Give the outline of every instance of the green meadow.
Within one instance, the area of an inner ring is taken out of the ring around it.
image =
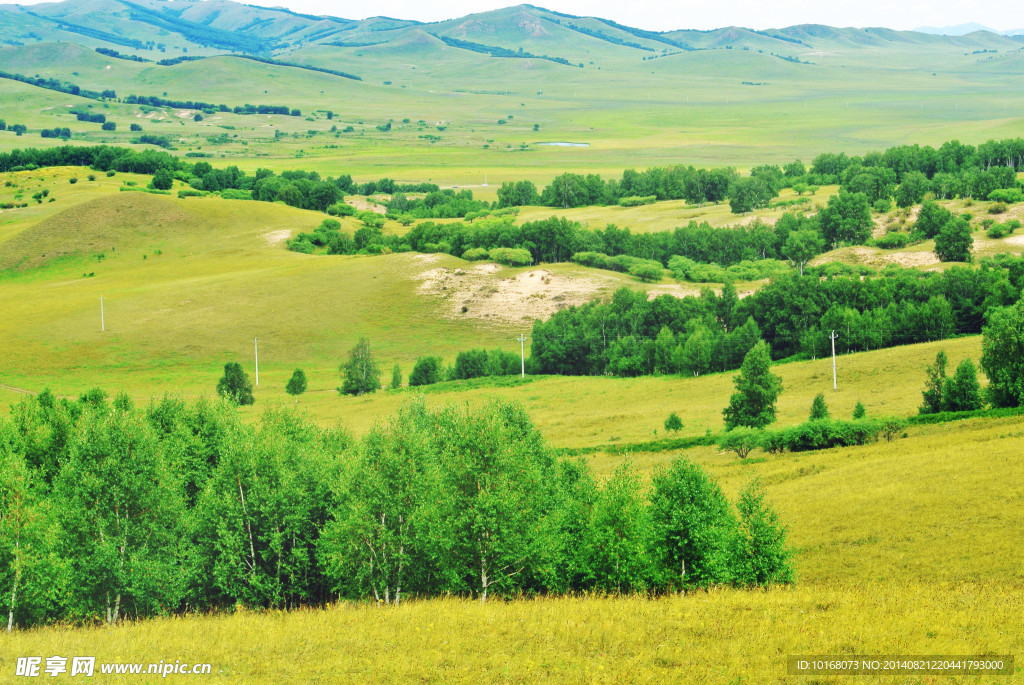
[[[349,602],[285,612],[237,606],[219,615],[175,616],[102,628],[61,625],[0,634],[0,681],[13,671],[12,654],[89,653],[103,660],[211,662],[215,676],[246,683],[367,682],[665,682],[685,673],[690,682],[849,682],[848,678],[788,676],[784,660],[792,654],[1014,654],[1023,660],[1020,543],[1024,528],[1024,424],[1018,416],[910,426],[890,442],[801,453],[735,455],[710,445],[679,449],[660,441],[720,434],[736,371],[700,376],[510,376],[341,396],[339,367],[360,338],[367,338],[386,387],[395,364],[406,381],[417,359],[483,348],[516,352],[536,320],[628,287],[649,294],[696,295],[724,284],[675,282],[668,271],[655,283],[567,262],[515,268],[438,254],[308,255],[287,250],[287,239],[314,229],[326,216],[277,203],[198,197],[143,192],[151,176],[56,167],[0,174],[0,202],[29,205],[0,211],[0,412],[46,389],[72,400],[91,388],[127,393],[142,408],[165,395],[213,399],[225,364],[238,361],[256,384],[254,405],[236,410],[253,423],[269,408],[288,407],[319,426],[339,426],[359,438],[421,395],[428,408],[515,400],[562,457],[584,459],[602,482],[628,461],[646,488],[656,470],[683,456],[704,468],[731,498],[757,478],[788,532],[798,580],[794,586],[764,590],[714,589],[669,597],[571,596],[476,603],[457,597],[409,601],[398,607]],[[859,155],[901,144],[978,143],[1020,135],[1024,109],[1022,42],[988,33],[945,39],[901,32],[806,26],[773,32],[673,32],[652,38],[590,18],[571,19],[527,5],[477,15],[468,29],[458,20],[425,25],[379,18],[345,24],[230,3],[192,3],[182,16],[229,33],[250,22],[252,38],[275,42],[274,59],[361,77],[256,62],[131,19],[122,6],[96,1],[90,15],[58,3],[39,12],[167,44],[157,50],[111,44],[10,8],[0,8],[0,29],[22,44],[0,46],[0,70],[118,92],[105,102],[0,78],[0,120],[29,128],[23,135],[0,130],[0,151],[67,144],[154,147],[131,142],[142,133],[165,137],[176,155],[242,169],[302,170],[466,188],[492,202],[502,182],[528,179],[541,186],[565,171],[619,178],[624,170],[679,164],[744,169],[836,152]],[[838,356],[829,357],[774,364],[782,383],[777,425],[805,422],[815,396],[822,393],[834,418],[848,419],[860,402],[870,418],[916,415],[928,365],[944,350],[951,372],[963,359],[980,360],[983,338],[972,336]],[[562,216],[595,230],[611,223],[639,234],[670,230],[696,220],[721,229],[824,207],[838,186],[799,195],[786,188],[775,206],[737,217],[725,203],[696,206],[673,200],[635,207],[519,208],[517,223]],[[976,257],[1023,253],[1024,237],[986,238],[982,220],[1024,219],[1024,206],[958,199],[939,203],[957,214],[969,213]],[[927,240],[906,248],[841,247],[815,259],[877,270],[893,264],[927,270],[946,269]],[[286,105],[302,115],[250,115],[123,103],[129,94],[214,103]],[[873,212],[875,236],[914,223],[911,211]],[[111,47],[147,59],[207,55],[168,67],[95,53]],[[535,57],[496,57],[455,46],[460,38]],[[308,375],[309,389],[295,399],[284,388],[297,367]],[[1008,682],[1013,679],[937,677],[872,682]],[[78,121],[71,110],[104,114],[117,130]],[[71,142],[39,136],[40,128],[70,127]],[[674,411],[684,427],[669,435],[663,422]],[[735,283],[743,297],[767,281]],[[339,219],[347,233],[363,225],[352,217]],[[385,235],[410,230],[389,218]]]

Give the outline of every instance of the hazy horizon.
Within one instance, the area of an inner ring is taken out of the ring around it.
[[[803,24],[822,24],[838,27],[879,27],[900,30],[912,30],[922,27],[946,28],[975,23],[999,32],[1024,29],[1024,7],[1014,0],[936,0],[932,2],[917,0],[897,6],[875,0],[840,0],[827,6],[810,0],[786,0],[768,5],[752,0],[729,0],[701,7],[669,6],[650,0],[638,0],[629,4],[599,0],[551,0],[532,3],[550,10],[583,16],[596,16],[642,29],[664,31],[683,29],[707,30],[735,26],[761,30]],[[267,7],[283,7],[296,12],[356,19],[379,16],[428,22],[447,20],[521,4],[513,1],[477,0],[456,0],[445,2],[413,2],[409,0],[378,0],[368,14],[365,4],[330,2],[326,0],[246,0],[245,4]],[[27,5],[42,4],[46,0],[17,3]],[[196,0],[167,0],[172,3]]]

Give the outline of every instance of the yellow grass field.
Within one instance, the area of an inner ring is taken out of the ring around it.
[[[0,674],[10,674],[15,655],[88,655],[102,662],[164,662],[211,663],[215,679],[243,683],[419,682],[675,682],[754,683],[849,682],[849,677],[787,676],[788,655],[1017,655],[1024,653],[1024,572],[1020,565],[1019,544],[1024,528],[1024,465],[1020,458],[1024,425],[1018,418],[919,428],[897,442],[744,462],[704,449],[687,455],[710,469],[730,494],[751,476],[760,475],[797,548],[797,585],[765,591],[713,590],[684,596],[527,598],[486,604],[455,598],[408,602],[398,607],[344,603],[321,609],[159,619],[109,629],[53,627],[0,636]],[[1010,683],[1020,677],[1020,665],[1014,677],[859,677],[858,682],[927,683],[965,682]],[[159,682],[159,677],[121,676],[103,682]],[[167,682],[194,682],[200,677],[170,675]]]

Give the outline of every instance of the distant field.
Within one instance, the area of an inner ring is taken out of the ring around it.
[[[302,110],[303,116],[211,114],[194,123],[191,112],[96,102],[2,79],[0,118],[34,129],[21,138],[0,132],[0,149],[53,143],[38,138],[38,129],[67,125],[81,142],[130,142],[129,123],[140,123],[146,132],[169,136],[181,151],[205,152],[251,171],[259,167],[315,169],[325,174],[349,173],[361,180],[383,176],[466,186],[527,178],[543,184],[562,171],[579,169],[617,177],[623,169],[674,164],[747,167],[801,158],[806,162],[825,150],[859,154],[901,143],[939,144],[954,138],[971,143],[1018,135],[1024,96],[1014,87],[1020,66],[1006,55],[1000,61],[951,46],[904,46],[877,50],[844,46],[803,55],[811,64],[797,64],[751,50],[707,50],[642,61],[639,53],[612,49],[581,70],[545,61],[490,58],[438,45],[432,40],[382,48],[309,47],[288,56],[295,61],[358,73],[363,81],[229,57],[163,67],[110,58],[68,43],[0,49],[0,69],[70,81],[91,88],[229,104],[281,104]],[[117,132],[101,132],[97,124],[81,124],[66,112],[70,106],[92,107],[119,124]],[[537,142],[586,142],[590,147],[541,147]],[[391,122],[390,132],[375,127]]]

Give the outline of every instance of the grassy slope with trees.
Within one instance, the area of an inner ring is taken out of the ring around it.
[[[239,411],[250,424],[272,403],[296,404],[319,424],[341,423],[359,437],[421,390],[431,409],[453,401],[478,406],[495,396],[518,401],[553,446],[581,450],[600,480],[613,476],[627,457],[643,480],[681,454],[708,470],[732,500],[758,474],[796,549],[797,587],[763,594],[724,590],[665,599],[547,600],[476,607],[436,599],[372,618],[415,659],[377,659],[364,608],[158,621],[118,629],[131,654],[158,661],[171,646],[252,682],[309,678],[294,671],[295,634],[316,654],[360,653],[337,664],[340,673],[384,680],[448,671],[457,678],[599,678],[661,668],[708,675],[779,672],[778,654],[838,652],[1019,653],[1021,642],[1004,629],[1019,612],[1020,573],[1007,532],[1020,530],[1020,420],[1016,417],[911,426],[906,438],[856,447],[736,459],[713,445],[663,450],[664,418],[675,411],[684,425],[673,437],[699,439],[719,432],[733,386],[731,372],[695,377],[476,379],[349,397],[337,395],[345,353],[365,334],[385,373],[397,361],[404,376],[425,353],[448,362],[469,348],[512,349],[518,328],[442,317],[438,305],[418,294],[418,274],[431,267],[466,268],[460,259],[444,256],[427,266],[412,254],[326,259],[287,253],[281,240],[318,225],[324,215],[273,204],[214,198],[169,198],[117,190],[145,187],[150,177],[53,168],[13,173],[1,197],[30,205],[0,214],[0,255],[33,260],[1,276],[4,384],[71,395],[96,385],[128,392],[140,406],[165,392],[212,396],[224,363],[250,359],[253,336],[260,336],[261,379],[254,406]],[[955,135],[970,143],[1017,134],[1014,120],[998,110],[1018,105],[1005,87],[1019,73],[1006,56],[969,55],[982,36],[939,47],[930,39],[891,51],[865,52],[840,35],[840,58],[817,65],[800,65],[753,49],[649,55],[630,41],[661,51],[669,44],[587,19],[585,31],[544,23],[573,37],[565,54],[586,62],[567,91],[559,65],[548,62],[508,76],[509,95],[455,91],[493,90],[494,61],[443,50],[411,28],[397,28],[386,46],[302,48],[280,59],[324,64],[362,75],[364,82],[225,58],[161,67],[91,53],[88,59],[43,45],[4,52],[0,68],[104,88],[239,105],[253,99],[302,107],[303,118],[271,115],[266,126],[227,112],[204,116],[84,100],[11,81],[0,82],[0,92],[13,94],[0,118],[28,125],[28,138],[0,132],[1,149],[46,145],[36,130],[69,126],[73,142],[129,144],[129,122],[174,139],[177,153],[213,153],[213,167],[317,169],[324,175],[456,183],[479,182],[481,154],[492,171],[483,198],[495,200],[500,181],[530,179],[541,187],[569,167],[616,177],[639,157],[648,165],[751,166],[833,150],[856,154],[902,141],[912,121],[922,143],[940,144]],[[870,418],[913,415],[921,404],[927,368],[944,349],[950,371],[982,356],[980,337],[964,338],[840,356],[840,390],[832,392],[829,360],[809,360],[772,367],[782,379],[777,426],[804,423],[818,394],[823,393],[832,416],[846,419],[860,402]],[[84,652],[117,659],[91,631],[46,630],[4,638],[14,653],[61,653],[76,639]],[[258,659],[237,660],[238,636],[271,629],[281,638]],[[677,208],[662,204],[623,209],[664,229],[676,226]],[[478,42],[555,56],[563,53],[501,33]],[[113,133],[65,115],[69,103],[117,121]],[[393,56],[407,60],[444,55],[450,69],[396,70]],[[979,254],[1019,250],[1012,235],[974,239]],[[974,213],[977,230],[991,203],[940,200],[938,206]],[[308,372],[309,390],[293,398],[285,387],[297,365]],[[793,56],[792,42],[757,34],[764,51]],[[619,208],[569,210],[604,226]],[[589,149],[534,148],[542,140],[587,140]],[[542,632],[564,657],[555,665],[538,647]],[[230,84],[212,94],[185,86],[206,79]],[[266,76],[264,98],[236,86]],[[108,333],[98,332],[98,297],[105,297]],[[874,217],[905,226],[907,217],[894,210]],[[914,77],[937,64],[953,65],[929,79]],[[846,247],[825,257],[863,261]],[[756,136],[747,128],[753,110],[763,117]],[[0,387],[0,401],[23,399],[18,391]],[[356,232],[359,221],[341,216],[341,230]],[[653,288],[623,275],[620,282],[641,291]],[[588,269],[558,265],[551,272],[586,274]],[[716,69],[710,89],[697,66]],[[931,252],[931,241],[895,253]],[[481,638],[479,623],[490,619],[497,628]],[[418,629],[449,636],[443,647]],[[826,81],[849,89],[820,94]],[[406,230],[389,221],[384,232],[397,236]],[[440,104],[428,91],[454,95]],[[337,631],[345,620],[360,630]]]

